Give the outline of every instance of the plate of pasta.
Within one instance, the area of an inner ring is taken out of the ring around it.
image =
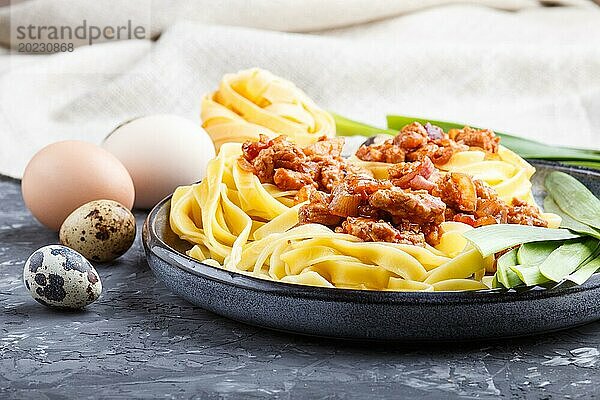
[[[150,267],[168,288],[191,302],[216,313],[250,324],[296,333],[352,339],[430,341],[519,336],[566,328],[600,318],[600,278],[596,272],[600,267],[600,173],[588,169],[542,161],[529,162],[504,146],[492,130],[467,127],[445,129],[431,122],[413,121],[390,133],[358,142],[336,136],[334,119],[294,86],[258,69],[226,76],[218,91],[203,98],[203,119],[218,148],[218,155],[208,163],[206,178],[195,184],[180,187],[151,211],[144,226],[143,240]],[[260,88],[260,95],[249,93]]]

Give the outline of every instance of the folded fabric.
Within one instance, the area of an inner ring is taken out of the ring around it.
[[[437,6],[470,3],[505,10],[520,10],[541,6],[544,1],[532,0],[327,0],[225,0],[221,1],[207,0],[96,0],[92,1],[70,0],[29,0],[22,2],[14,2],[12,7],[0,8],[0,44],[7,45],[10,41],[9,22],[23,22],[36,25],[54,25],[77,26],[85,19],[98,26],[113,25],[129,20],[149,27],[151,35],[155,37],[180,20],[184,20],[207,24],[215,24],[291,32],[308,32],[360,24],[401,15]],[[575,5],[579,7],[594,6],[587,0],[564,0],[551,2],[555,5]]]
[[[256,16],[239,1],[239,9],[256,29],[225,26],[211,26],[194,22],[180,22],[165,29],[177,16],[151,28],[161,36],[156,42],[129,40],[97,44],[50,56],[0,55],[0,173],[19,178],[29,158],[41,147],[56,140],[77,138],[99,143],[118,123],[137,116],[168,111],[200,121],[200,104],[204,94],[214,91],[224,74],[259,66],[295,83],[322,108],[373,124],[384,126],[386,113],[423,116],[444,120],[462,121],[557,144],[600,149],[600,46],[600,10],[589,7],[536,8],[532,2],[488,1],[509,10],[511,3],[528,4],[529,8],[513,13],[476,5],[446,5],[404,14],[414,2],[399,2],[384,11],[383,1],[369,1],[377,7],[361,14],[351,10],[362,2],[330,2],[330,12],[348,9],[347,13],[312,20],[311,2],[292,2],[306,4],[306,10],[294,6],[295,19],[287,15],[282,3],[275,2],[268,20],[266,2],[257,1]],[[18,5],[30,11],[38,10],[60,20],[48,2],[34,1]],[[78,23],[77,5],[72,1],[73,11],[62,19],[70,23]],[[227,14],[229,19],[215,17],[211,22],[237,23],[241,17]],[[336,28],[309,34],[275,32],[271,30],[301,31],[326,28]],[[347,25],[398,14],[403,16],[352,26]],[[0,20],[6,17],[6,9],[1,9]],[[119,12],[128,16],[129,6]],[[94,9],[89,1],[85,6]]]

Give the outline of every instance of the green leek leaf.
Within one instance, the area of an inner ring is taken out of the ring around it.
[[[576,179],[565,173],[558,171],[553,171],[545,178],[545,186],[549,194],[560,208],[567,214],[576,220],[587,225],[600,229],[600,200],[584,185]]]
[[[517,254],[518,263],[514,265],[518,264],[530,266],[538,266],[542,264],[550,254],[560,246],[561,242],[552,241],[554,242],[544,242],[526,243],[521,246],[520,247]]]
[[[580,267],[573,273],[566,277],[566,279],[571,281],[579,285],[583,284],[588,279],[597,271],[600,269],[600,256],[597,257],[586,263]]]
[[[492,278],[491,285],[488,287],[493,288],[503,288],[504,286],[498,281],[497,274],[494,274]],[[483,280],[484,279],[488,278],[488,276],[484,276]],[[485,281],[484,282],[485,284]]]
[[[371,126],[366,124],[351,120],[342,116],[338,115],[334,113],[330,113],[333,115],[336,125],[336,134],[339,136],[353,136],[360,135],[368,137],[373,136],[380,134],[389,134],[394,135],[398,132],[390,129],[383,129]]]
[[[513,249],[498,258],[496,266],[497,266],[497,270],[495,276],[498,282],[503,286],[507,288],[512,288],[522,284],[523,283],[518,276],[511,268],[512,267],[518,264],[517,257],[517,249]]]
[[[589,168],[592,169],[600,169],[600,162],[598,161],[560,161],[564,164]]]
[[[559,282],[575,271],[578,267],[592,256],[598,247],[598,240],[591,238],[581,241],[576,241],[565,243],[552,252],[539,267],[540,273],[547,278],[556,282]]]
[[[561,223],[561,227],[569,229],[573,231],[591,236],[600,239],[600,231],[595,229],[572,218],[561,209],[558,206],[553,199],[548,195],[544,200],[544,211],[555,214],[559,215],[562,219]]]
[[[549,282],[549,279],[540,273],[538,266],[528,266],[519,265],[511,267],[511,268],[525,284],[527,286],[533,286],[543,284]]]
[[[582,236],[565,229],[554,229],[531,226],[511,224],[499,224],[479,227],[475,229],[463,233],[463,236],[472,243],[479,250],[484,258],[490,255],[514,246],[525,243],[547,241],[574,239]]]

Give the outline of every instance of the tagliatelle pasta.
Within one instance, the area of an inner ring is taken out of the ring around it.
[[[238,160],[242,153],[240,143],[223,144],[217,158],[209,162],[207,178],[198,184],[180,187],[175,192],[171,200],[170,226],[178,236],[194,245],[187,255],[206,263],[234,271],[267,279],[297,284],[343,288],[398,291],[471,290],[486,287],[481,281],[489,260],[482,258],[479,252],[470,247],[460,233],[473,228],[458,222],[442,222],[440,242],[436,247],[384,242],[365,242],[352,235],[335,232],[323,225],[317,224],[298,225],[298,210],[303,204],[292,206],[296,191],[281,191],[275,185],[262,184],[256,175],[240,167]]]
[[[545,214],[535,205],[530,178],[536,170],[524,160],[499,144],[499,139],[492,131],[467,128],[446,132],[430,124],[411,123],[385,142],[360,147],[351,159],[342,158],[343,139],[335,137],[335,123],[332,116],[318,107],[292,83],[261,69],[251,69],[223,76],[217,91],[203,97],[201,114],[204,127],[212,137],[219,152],[217,157],[209,162],[206,178],[201,183],[177,188],[171,200],[170,225],[177,236],[193,244],[187,255],[208,264],[265,279],[297,284],[364,290],[429,291],[475,290],[490,286],[489,274],[495,271],[495,255],[486,257],[464,237],[475,227],[492,224],[516,224],[557,227],[561,219],[553,214]]]
[[[331,115],[317,106],[307,95],[292,83],[264,70],[255,68],[224,76],[217,91],[202,98],[201,113],[203,126],[212,138],[217,149],[226,142],[243,142],[247,140],[257,140],[260,133],[272,137],[285,134],[301,145],[307,145],[316,141],[322,136],[335,136],[335,122]]]

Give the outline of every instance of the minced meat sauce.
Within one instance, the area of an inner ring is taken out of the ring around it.
[[[445,133],[440,128],[430,124],[422,125],[416,122],[407,126],[395,136],[382,144],[360,147],[355,156],[363,160],[393,163],[388,170],[389,179],[381,180],[373,178],[370,172],[341,157],[343,138],[320,138],[318,142],[303,148],[290,142],[283,136],[272,139],[262,135],[258,142],[247,142],[242,145],[243,155],[239,161],[241,167],[254,173],[262,183],[272,183],[282,190],[297,190],[296,203],[309,201],[300,207],[299,220],[301,224],[316,223],[328,226],[336,231],[353,235],[365,241],[378,241],[423,246],[427,243],[434,245],[439,242],[440,224],[445,221],[459,221],[475,227],[484,225],[506,223],[541,226],[547,226],[538,208],[517,199],[508,204],[500,199],[494,189],[479,180],[462,173],[440,171],[436,166],[446,163],[455,152],[477,148],[492,154],[497,153],[499,140],[492,131],[466,128]]]

